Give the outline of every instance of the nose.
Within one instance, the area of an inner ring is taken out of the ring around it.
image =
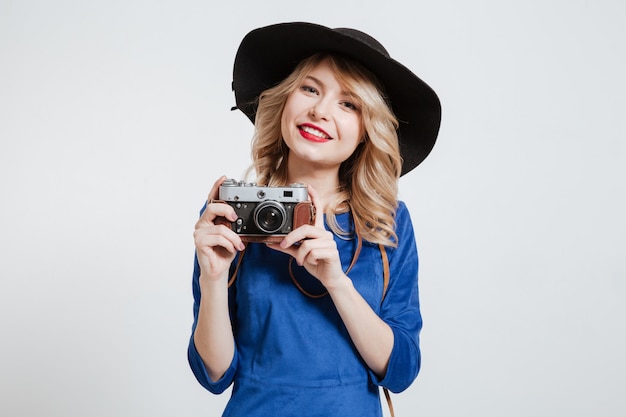
[[[323,98],[319,98],[313,105],[310,110],[310,113],[312,117],[321,119],[328,120],[330,116],[330,106],[329,99]]]

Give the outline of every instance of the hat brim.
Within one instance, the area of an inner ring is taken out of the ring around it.
[[[423,81],[403,65],[360,38],[357,31],[342,29],[333,29],[311,23],[295,22],[277,24],[256,29],[247,34],[242,41],[235,57],[232,87],[234,91],[237,107],[254,123],[258,98],[261,92],[276,85],[288,76],[302,60],[318,52],[335,53],[355,60],[372,72],[379,79],[385,90],[393,111],[399,122],[398,135],[401,155],[403,160],[401,175],[405,174],[421,163],[428,155],[434,146],[439,130],[441,118],[441,105],[436,93]]]

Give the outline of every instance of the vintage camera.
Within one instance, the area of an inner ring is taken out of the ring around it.
[[[279,242],[287,234],[298,227],[305,224],[313,224],[315,216],[314,207],[309,199],[307,186],[300,184],[294,184],[284,187],[257,186],[256,184],[228,179],[219,187],[219,199],[233,207],[238,217],[236,221],[231,222],[223,218],[215,220],[219,223],[229,225],[245,242]]]

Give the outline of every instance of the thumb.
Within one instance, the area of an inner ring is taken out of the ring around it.
[[[312,202],[315,209],[315,226],[317,227],[324,228],[324,203],[314,187],[309,185],[308,187],[308,192]]]

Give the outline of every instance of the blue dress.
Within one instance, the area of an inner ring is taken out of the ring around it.
[[[399,244],[397,248],[387,248],[390,270],[389,284],[383,303],[383,263],[379,247],[364,241],[358,260],[348,275],[356,288],[372,308],[393,330],[394,344],[386,375],[381,380],[367,367],[354,346],[330,297],[312,298],[305,295],[294,285],[289,274],[289,256],[260,244],[248,244],[236,281],[229,289],[229,305],[235,340],[235,353],[230,367],[220,380],[211,381],[191,337],[188,352],[189,365],[200,384],[217,395],[233,384],[232,396],[222,416],[232,417],[271,416],[341,416],[345,417],[382,416],[378,386],[386,387],[393,392],[403,391],[415,380],[420,368],[419,334],[422,324],[419,306],[417,279],[418,259],[412,223],[406,206],[401,202],[396,213],[396,231]],[[318,280],[293,262],[293,274],[303,288],[311,294],[321,294],[325,290]],[[356,246],[356,239],[343,239],[335,236],[344,270],[350,265]],[[196,326],[201,294],[199,284],[200,269],[196,258],[193,279],[194,313],[193,330]],[[352,221],[349,212],[336,216],[343,230],[352,230]]]

